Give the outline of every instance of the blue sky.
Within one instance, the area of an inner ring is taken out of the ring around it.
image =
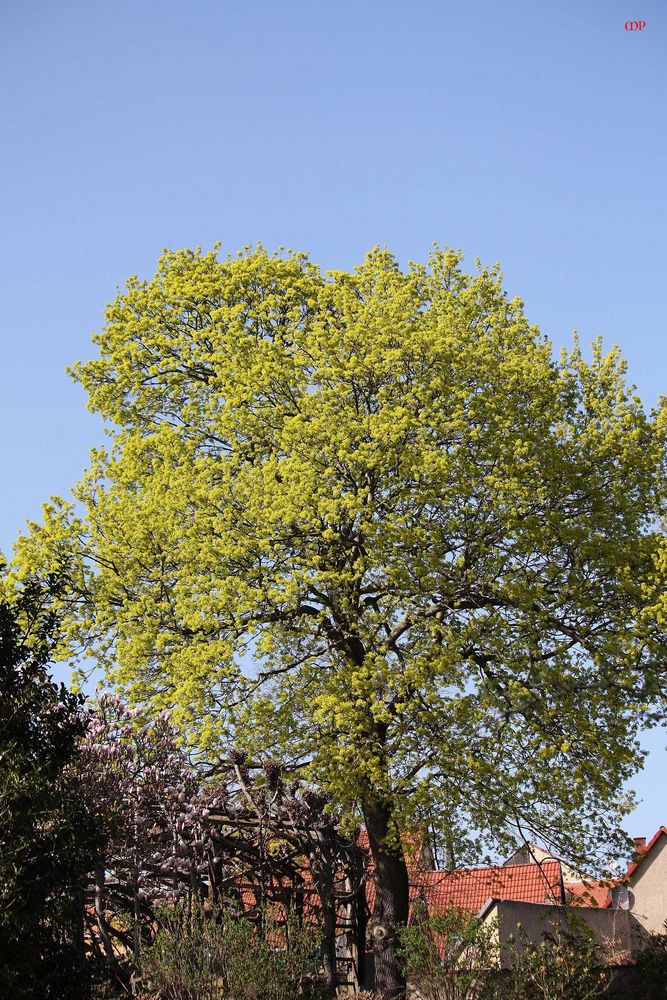
[[[227,251],[255,241],[307,250],[324,267],[352,267],[376,242],[390,247],[402,261],[424,258],[433,240],[464,249],[469,260],[501,261],[509,290],[523,297],[530,318],[560,346],[576,327],[585,342],[598,334],[623,348],[631,377],[649,407],[667,386],[665,235],[667,228],[667,4],[635,0],[408,2],[210,2],[98,0],[86,3],[4,0],[0,8],[0,243],[1,247],[0,546],[7,554],[18,531],[50,493],[65,493],[84,468],[89,447],[102,438],[99,422],[86,412],[83,394],[64,374],[65,364],[91,355],[90,334],[100,326],[104,305],[132,272],[149,277],[162,248],[222,243]],[[664,738],[652,735],[650,764],[635,785],[646,800],[631,820],[630,833],[649,836],[667,817]],[[647,21],[642,33],[623,30],[628,17]]]

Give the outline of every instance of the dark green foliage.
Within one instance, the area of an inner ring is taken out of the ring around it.
[[[667,920],[665,926],[665,933],[647,935],[642,944],[633,956],[635,967],[635,988],[634,997],[638,1000],[667,1000]]]
[[[94,847],[94,831],[67,776],[86,725],[79,698],[51,681],[47,668],[55,623],[42,613],[42,595],[34,586],[27,586],[16,606],[0,603],[0,996],[17,1000],[58,1000],[86,996],[83,937],[83,890]]]

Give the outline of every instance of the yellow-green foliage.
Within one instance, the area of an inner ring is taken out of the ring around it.
[[[134,700],[175,709],[188,738],[210,749],[229,740],[310,762],[309,772],[352,808],[369,793],[395,797],[399,822],[417,822],[424,812],[445,816],[450,826],[503,829],[508,820],[530,817],[548,831],[564,809],[571,854],[595,831],[603,841],[618,788],[636,765],[635,723],[652,705],[666,646],[658,623],[666,561],[659,533],[665,414],[647,416],[626,382],[622,357],[596,343],[588,362],[577,345],[559,359],[524,314],[521,301],[507,299],[497,267],[465,274],[460,252],[435,248],[428,261],[402,270],[389,252],[375,248],[355,271],[324,274],[301,253],[270,254],[259,246],[222,261],[214,251],[166,252],[151,282],[132,278],[108,309],[106,327],[94,338],[99,356],[72,369],[94,409],[110,423],[111,447],[96,451],[71,503],[54,499],[18,545],[11,584],[31,573],[57,573],[66,579],[62,655],[92,650]]]

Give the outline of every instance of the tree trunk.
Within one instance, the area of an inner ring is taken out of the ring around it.
[[[323,943],[322,956],[325,975],[327,996],[331,998],[335,997],[337,986],[337,977],[336,924],[335,902],[332,898],[322,899],[323,907]]]
[[[105,869],[103,863],[96,865],[95,874],[95,888],[94,907],[100,939],[107,959],[112,963],[115,959],[115,955],[109,932],[104,907]]]
[[[404,995],[405,979],[402,967],[396,952],[399,944],[396,934],[397,925],[407,923],[409,903],[409,886],[407,865],[402,848],[388,845],[386,840],[391,834],[391,807],[388,801],[373,799],[364,803],[363,809],[371,852],[375,867],[375,903],[372,924],[372,933],[375,979],[375,989],[380,992],[383,1000],[394,1000]]]

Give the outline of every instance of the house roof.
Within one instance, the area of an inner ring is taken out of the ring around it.
[[[409,888],[411,908],[418,901],[424,902],[430,914],[437,914],[453,908],[464,910],[476,915],[490,899],[561,904],[561,869],[558,861],[548,861],[538,865],[533,863],[516,865],[442,871],[426,870],[412,867],[409,872],[410,883]],[[373,912],[375,900],[375,886],[373,878],[366,882],[366,900],[369,911]]]
[[[637,860],[628,866],[628,873],[622,878],[609,883],[586,878],[564,881],[562,863],[555,857],[526,863],[441,871],[420,867],[421,839],[414,836],[406,839],[408,860],[410,904],[423,901],[432,915],[455,907],[476,914],[491,900],[533,903],[547,903],[606,908],[612,905],[610,889],[630,878],[638,866],[652,850],[663,835],[667,836],[667,827],[661,826],[648,845],[641,849]],[[374,866],[370,860],[365,889],[366,902],[369,912],[373,912],[375,900]],[[368,836],[364,829],[357,833],[357,844],[362,850],[369,851]],[[306,877],[305,891],[316,895],[316,891]],[[251,894],[244,893],[244,903],[252,905]]]
[[[407,845],[409,858],[410,896],[411,903],[419,899],[423,900],[432,914],[453,907],[477,913],[489,899],[540,903],[549,902],[561,904],[561,883],[565,894],[565,902],[570,905],[605,908],[611,905],[611,889],[619,881],[608,882],[587,878],[563,880],[564,868],[560,859],[548,856],[542,860],[516,864],[510,859],[502,865],[458,870],[449,872],[426,870],[419,865],[419,838],[410,838]],[[364,850],[369,850],[367,831],[361,829],[356,843]],[[367,902],[371,912],[374,904],[374,887],[370,879],[367,888]],[[649,851],[661,833],[667,834],[667,828],[662,827],[644,851]]]
[[[409,838],[407,845],[409,876],[410,908],[418,901],[425,903],[430,914],[436,914],[455,908],[478,914],[490,900],[535,903],[547,903],[606,908],[612,906],[611,889],[631,878],[638,866],[651,852],[662,836],[667,836],[667,827],[661,826],[648,844],[640,849],[637,860],[628,866],[628,871],[623,878],[607,882],[585,878],[575,881],[563,881],[563,869],[559,860],[551,858],[536,862],[444,871],[431,870],[418,866],[421,853],[419,838]],[[374,866],[371,861],[368,871],[371,876],[365,883],[366,902],[369,912],[373,912],[375,900],[375,883],[372,875]],[[368,839],[366,831],[361,830],[356,841],[360,847],[368,852]],[[318,894],[307,876],[304,887],[307,895]],[[245,906],[252,906],[255,901],[252,893],[243,892]],[[306,909],[312,904],[306,900]]]
[[[413,902],[419,899],[424,900],[430,912],[438,912],[448,908],[457,908],[477,913],[489,899],[522,901],[527,902],[561,902],[561,869],[558,861],[547,861],[538,865],[533,863],[505,866],[458,870],[447,872],[416,870],[411,873],[411,898]]]
[[[637,858],[628,864],[626,873],[621,877],[609,882],[565,882],[564,887],[567,893],[572,895],[569,902],[575,905],[592,905],[604,908],[612,906],[611,889],[626,882],[632,878],[637,868],[648,856],[663,835],[667,837],[667,827],[661,825],[648,844],[644,844],[637,849]]]
[[[624,877],[621,881],[626,881],[632,877],[637,868],[646,858],[651,852],[656,844],[663,835],[667,837],[667,827],[661,826],[646,846],[640,848],[637,853],[637,859],[629,864],[627,871]]]
[[[425,842],[423,836],[418,833],[413,832],[402,834],[401,839],[403,849],[405,853],[408,866],[419,865],[425,851]],[[359,849],[365,852],[369,855],[369,863],[372,867],[373,863],[368,832],[364,827],[357,831],[356,838],[356,844]]]
[[[610,883],[593,881],[585,881],[565,881],[564,886],[567,904],[574,905],[604,908],[609,906],[611,902],[610,890],[616,883],[615,881]]]
[[[450,908],[458,908],[477,914],[489,899],[561,903],[562,868],[559,860],[550,858],[536,863],[509,864],[443,871],[425,868],[421,864],[423,842],[419,835],[412,834],[403,838],[404,848],[407,854],[411,905],[418,900],[425,902],[430,913],[438,913]],[[374,879],[370,878],[366,883],[366,898],[369,911],[373,912],[375,897]],[[357,835],[357,846],[369,853],[368,832],[362,828]],[[369,873],[375,869],[370,858]]]

